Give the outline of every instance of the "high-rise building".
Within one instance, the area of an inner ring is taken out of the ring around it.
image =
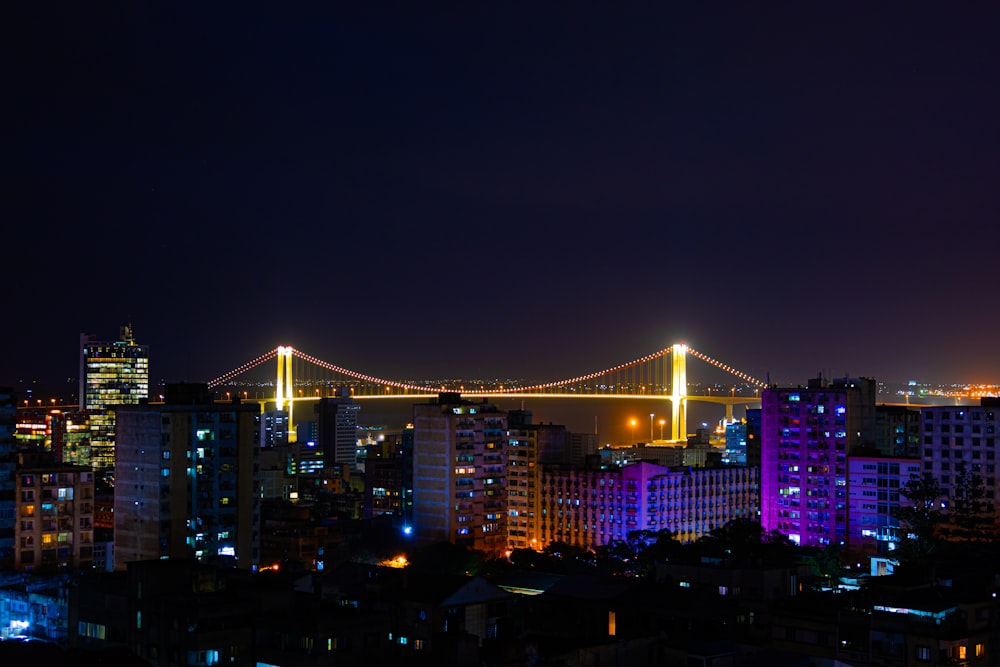
[[[114,509],[115,569],[124,569],[129,561],[188,556],[199,560],[232,557],[239,568],[251,569],[259,564],[260,497],[258,448],[259,409],[254,404],[215,403],[205,385],[167,385],[164,404],[125,406],[118,407],[118,444]]]
[[[412,524],[413,450],[412,426],[407,426],[403,431],[396,433],[388,433],[366,446],[366,453],[364,471],[364,494],[363,517],[368,518],[387,515],[395,517],[404,529]]]
[[[17,462],[17,447],[14,435],[16,420],[16,403],[12,387],[0,387],[0,571],[8,569],[14,565],[14,555],[16,510],[15,491],[15,474]]]
[[[530,411],[511,411],[508,415],[507,452],[507,526],[509,549],[540,549],[544,547],[542,531],[541,475],[543,468],[569,468],[572,457],[568,434],[564,426],[551,424],[532,424]]]
[[[848,536],[847,458],[853,450],[863,445],[874,446],[876,382],[867,378],[843,378],[826,383],[821,379],[811,379],[806,387],[769,387],[762,392],[761,457],[761,524],[766,531],[777,530],[795,543],[809,546],[846,545]]]
[[[91,334],[80,334],[79,402],[81,410],[87,410],[90,415],[91,441],[90,463],[95,469],[112,470],[115,464],[115,407],[122,405],[136,404],[149,397],[149,359],[148,346],[135,343],[131,324],[121,328],[119,340],[108,342],[97,341]]]
[[[88,466],[54,466],[28,462],[17,469],[16,494],[18,520],[15,524],[15,569],[27,571],[39,569],[64,568],[78,569],[90,566],[93,560],[94,536],[94,471]]]
[[[507,417],[505,412],[486,402],[478,403],[462,399],[458,393],[442,392],[434,402],[414,405],[413,481],[414,485],[414,534],[418,543],[450,542],[490,554],[501,554],[506,548],[506,459]]]
[[[901,490],[910,480],[921,476],[921,460],[883,456],[851,455],[848,459],[848,509],[849,523],[847,544],[852,552],[873,555],[884,555],[893,551],[900,540],[898,514]]]
[[[358,445],[357,424],[360,407],[351,396],[347,388],[341,388],[335,397],[325,397],[320,399],[315,407],[316,421],[318,440],[317,445],[322,454],[324,465],[329,466],[337,465],[357,471],[358,453]]]
[[[938,481],[944,498],[955,498],[963,493],[962,484],[964,480],[979,486],[991,522],[1000,522],[1000,475],[997,470],[997,446],[1000,441],[1000,398],[981,398],[979,406],[925,406],[921,408],[922,473]]]

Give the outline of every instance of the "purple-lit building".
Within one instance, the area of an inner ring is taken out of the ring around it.
[[[811,379],[805,387],[770,387],[762,392],[761,461],[761,523],[766,531],[777,530],[797,544],[820,547],[833,543],[846,545],[848,537],[848,454],[861,445],[874,445],[876,382],[866,378],[842,378],[825,383],[822,379]]]
[[[910,480],[921,476],[921,463],[919,459],[881,456],[865,456],[853,455],[848,458],[848,514],[849,518],[848,543],[852,550],[871,555],[883,555],[893,551],[899,539],[899,521],[895,514],[900,505],[900,491]]]
[[[588,549],[627,539],[630,532],[642,530],[653,532],[668,530],[681,542],[693,541],[735,519],[753,519],[756,514],[756,498],[758,490],[758,469],[753,467],[690,468],[672,469],[644,461],[605,469],[543,469],[541,477],[541,540],[543,544],[558,541]]]

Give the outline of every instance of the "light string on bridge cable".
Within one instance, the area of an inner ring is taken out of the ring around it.
[[[743,380],[760,387],[765,387],[767,384],[731,367],[689,347],[686,352],[699,359],[728,372]]]
[[[667,348],[660,351],[626,363],[601,371],[569,379],[524,387],[508,391],[506,393],[526,392],[535,390],[546,389],[574,384],[600,377],[624,370],[668,355],[672,350],[672,348]],[[503,390],[491,390],[489,391],[480,393],[499,393]]]
[[[239,367],[231,370],[215,379],[208,382],[208,387],[213,388],[222,384],[240,374],[253,369],[265,362],[272,360],[277,356],[278,350],[274,349]]]
[[[395,388],[426,392],[431,390],[427,387],[378,378],[353,371],[331,364],[293,348],[293,355],[303,360],[339,374],[372,383]]]
[[[627,370],[667,356],[672,352],[674,348],[666,348],[655,353],[603,370],[568,379],[520,387],[480,390],[476,394],[504,394],[525,393],[576,384]],[[295,357],[330,371],[359,380],[384,386],[388,392],[389,387],[418,392],[436,392],[436,388],[379,378],[340,367],[292,348],[292,353]],[[208,383],[209,388],[217,386],[276,357],[279,352],[277,348],[222,375]],[[687,353],[758,387],[766,387],[765,383],[687,346]]]

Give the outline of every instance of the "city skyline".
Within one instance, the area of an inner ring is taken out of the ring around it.
[[[280,344],[381,377],[513,377],[545,381],[596,371],[683,341],[756,377],[794,385],[819,374],[942,384],[1000,382],[1000,357],[991,353],[1000,321],[988,298],[1000,236],[998,195],[989,177],[1000,168],[1000,94],[991,84],[1000,61],[997,6],[748,6],[611,8],[602,5],[438,8],[391,3],[268,9],[201,7],[88,8],[58,5],[18,7],[10,161],[17,167],[4,206],[11,286],[26,314],[3,327],[0,385],[62,381],[74,375],[80,333],[108,340],[127,322],[150,352],[150,382],[206,381]]]

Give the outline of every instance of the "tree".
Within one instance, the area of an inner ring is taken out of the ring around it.
[[[834,541],[821,549],[816,550],[807,560],[813,575],[822,579],[828,588],[839,582],[844,569],[842,555],[842,547]]]
[[[926,556],[935,548],[937,532],[944,518],[940,505],[940,500],[944,493],[937,479],[928,474],[921,477],[913,477],[900,488],[901,503],[895,513],[900,523],[900,540],[896,556],[901,560],[915,560]],[[905,505],[902,498],[906,499]]]
[[[987,512],[988,506],[985,500],[985,486],[981,476],[970,471],[963,466],[956,477],[952,489],[948,519],[952,527],[951,534],[958,539],[975,541],[987,539],[987,533],[992,523],[992,518]]]

